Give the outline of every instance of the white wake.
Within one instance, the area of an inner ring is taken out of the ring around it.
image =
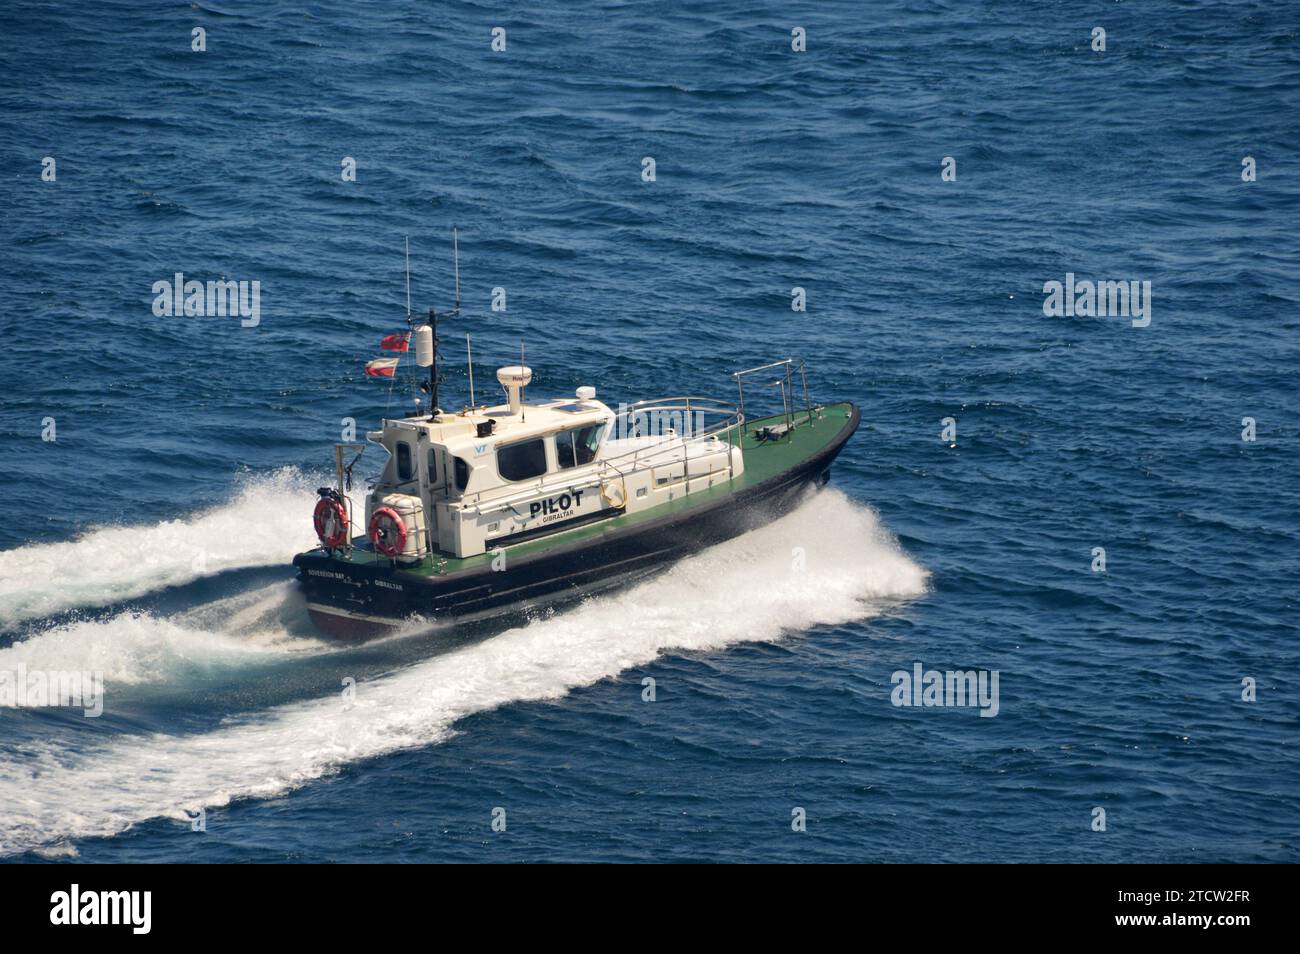
[[[99,672],[109,688],[127,685],[189,682],[202,675],[290,655],[329,651],[331,647],[304,628],[305,608],[292,580],[199,605],[186,612],[161,617],[139,612],[123,612],[104,619],[77,621],[53,627],[0,649],[0,672],[20,670]]]
[[[224,805],[235,799],[273,797],[360,760],[444,740],[462,717],[509,703],[552,698],[651,661],[664,652],[714,650],[745,641],[772,640],[793,631],[869,617],[896,600],[924,593],[927,576],[879,526],[874,514],[834,491],[824,491],[796,512],[761,529],[680,562],[665,573],[630,590],[592,600],[573,609],[358,685],[350,704],[339,695],[283,705],[207,733],[190,736],[155,735],[116,740],[73,754],[50,743],[8,760],[0,774],[0,853],[12,853],[88,836],[111,836],[142,820]],[[111,681],[105,705],[111,710]]]
[[[287,563],[296,553],[316,545],[311,519],[316,480],[291,468],[272,474],[247,479],[230,502],[207,511],[151,525],[98,527],[71,541],[29,545],[0,552],[0,627],[76,608],[106,605],[227,569]]]

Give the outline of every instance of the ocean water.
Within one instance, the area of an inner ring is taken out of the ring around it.
[[[1300,842],[1298,375],[1300,371],[1300,6],[1294,3],[818,3],[722,3],[420,4],[48,4],[7,11],[0,35],[0,381],[0,670],[102,670],[106,710],[0,709],[0,857],[26,861],[1296,861]],[[409,236],[414,307],[451,304],[451,227],[459,228],[463,316],[444,322],[447,406],[467,400],[463,334],[473,334],[479,390],[525,346],[537,397],[591,383],[608,402],[684,393],[730,395],[728,372],[794,353],[810,360],[813,397],[858,402],[864,417],[825,490],[783,519],[683,562],[633,589],[511,627],[404,633],[368,647],[339,647],[313,634],[287,563],[314,542],[310,512],[345,417],[364,430],[410,406],[409,389],[362,376],[381,336],[405,328],[404,242]],[[999,712],[892,705],[893,673],[916,665],[999,672]],[[260,282],[260,318],[154,316],[152,284],[175,275]],[[1044,315],[1044,284],[1077,279],[1151,282],[1149,319]]]

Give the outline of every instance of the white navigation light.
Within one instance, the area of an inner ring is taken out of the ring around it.
[[[584,386],[577,388],[576,393],[577,400],[585,401],[595,400],[596,395],[596,388],[589,386]]]
[[[497,369],[497,379],[506,389],[508,396],[510,412],[517,415],[521,408],[521,390],[531,382],[532,370],[524,366],[509,366]]]
[[[433,334],[430,325],[421,325],[415,329],[416,357],[417,365],[421,367],[429,367],[433,365],[434,360]]]

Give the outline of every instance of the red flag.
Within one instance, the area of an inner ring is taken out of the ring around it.
[[[380,358],[369,361],[365,367],[365,372],[367,376],[383,377],[393,378],[400,359],[396,358]]]
[[[408,352],[410,333],[407,333],[391,334],[383,338],[380,345],[381,350],[400,352]]]

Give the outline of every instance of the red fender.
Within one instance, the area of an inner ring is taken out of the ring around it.
[[[317,503],[314,512],[314,526],[318,537],[325,546],[332,549],[343,547],[348,541],[348,518],[346,510],[341,502],[329,497],[322,497]]]
[[[404,521],[397,511],[389,507],[380,507],[374,511],[371,517],[368,530],[369,538],[378,552],[389,557],[396,557],[404,551],[407,535]],[[396,540],[395,544],[389,543],[390,533],[395,533]],[[391,524],[391,529],[381,525],[384,520]]]

